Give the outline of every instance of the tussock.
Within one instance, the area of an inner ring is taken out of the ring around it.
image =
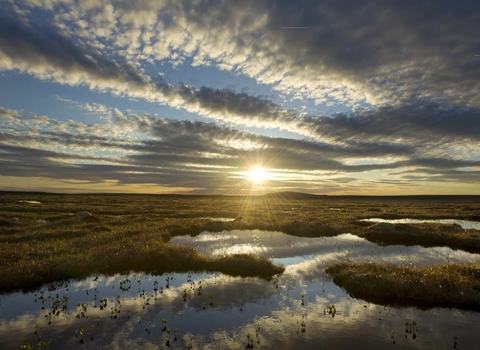
[[[351,295],[375,303],[402,306],[415,306],[423,308],[436,307],[454,307],[471,310],[480,310],[480,263],[474,264],[450,264],[427,267],[402,267],[387,265],[364,263],[338,263],[329,266],[325,269],[326,273],[333,277],[334,282],[341,287],[346,289]]]

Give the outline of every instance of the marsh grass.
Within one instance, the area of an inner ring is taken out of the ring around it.
[[[170,246],[169,239],[176,235],[195,235],[205,231],[218,232],[235,229],[254,229],[284,232],[291,235],[312,237],[331,236],[346,232],[360,234],[369,228],[358,224],[358,219],[366,217],[373,213],[376,217],[393,213],[398,216],[430,218],[443,217],[468,219],[480,216],[480,204],[475,203],[389,202],[333,199],[324,197],[310,200],[270,196],[264,197],[174,196],[130,195],[72,195],[13,193],[0,192],[0,293],[37,288],[44,283],[57,283],[73,278],[81,278],[98,273],[110,274],[131,271],[141,271],[153,273],[207,270],[218,271],[240,276],[260,276],[268,279],[284,269],[260,258],[240,255],[222,258],[209,258],[192,249],[184,247]],[[219,217],[236,219],[229,222],[210,220],[205,217]],[[93,215],[89,217],[78,217],[74,214],[86,210]],[[37,204],[20,202],[25,200],[41,202]],[[18,222],[9,221],[13,217],[18,217]]]
[[[458,225],[444,225],[431,223],[419,224],[400,224],[378,223],[373,225],[368,226],[364,231],[359,233],[360,236],[365,238],[372,242],[382,245],[393,245],[397,244],[410,245],[420,245],[424,247],[447,246],[453,249],[459,249],[473,253],[480,253],[480,231],[476,230],[464,230]]]
[[[480,310],[480,263],[474,264],[450,264],[425,267],[400,267],[388,265],[365,263],[337,263],[326,267],[325,272],[331,276],[336,284],[348,291],[351,296],[363,299],[370,302],[387,305],[404,306],[414,306],[422,308],[439,307],[455,307],[470,310]]]

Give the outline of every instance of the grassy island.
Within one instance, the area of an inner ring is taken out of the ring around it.
[[[370,302],[387,305],[402,306],[416,306],[422,308],[437,307],[455,307],[470,310],[480,310],[480,264],[450,264],[425,267],[403,267],[387,265],[364,263],[339,263],[328,266],[325,270],[333,279],[336,284],[344,288],[354,297],[361,298]]]

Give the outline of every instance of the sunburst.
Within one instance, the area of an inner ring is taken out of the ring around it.
[[[262,168],[252,168],[249,174],[250,179],[254,182],[261,182],[267,179],[267,175],[264,169]]]

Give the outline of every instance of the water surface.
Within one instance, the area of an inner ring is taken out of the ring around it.
[[[353,299],[323,272],[325,265],[335,261],[380,261],[394,264],[423,265],[453,262],[479,262],[480,256],[446,248],[429,248],[397,246],[379,247],[354,235],[345,234],[329,238],[304,238],[290,236],[282,233],[253,230],[215,233],[205,232],[195,237],[175,237],[170,244],[184,244],[196,247],[206,254],[217,255],[251,251],[285,265],[285,273],[270,281],[253,278],[236,278],[217,273],[168,274],[161,276],[135,274],[108,276],[93,276],[81,281],[75,281],[54,290],[43,289],[35,293],[2,295],[0,306],[0,349],[14,349],[18,345],[51,339],[50,349],[82,348],[91,349],[164,349],[168,340],[171,348],[216,349],[244,349],[248,344],[248,333],[255,349],[316,349],[320,348],[343,349],[358,348],[358,344],[367,349],[428,349],[453,347],[453,336],[458,337],[459,348],[467,349],[476,347],[480,339],[480,313],[438,308],[425,311],[414,308],[398,308],[385,307]],[[405,322],[416,322],[418,329],[405,333]]]

